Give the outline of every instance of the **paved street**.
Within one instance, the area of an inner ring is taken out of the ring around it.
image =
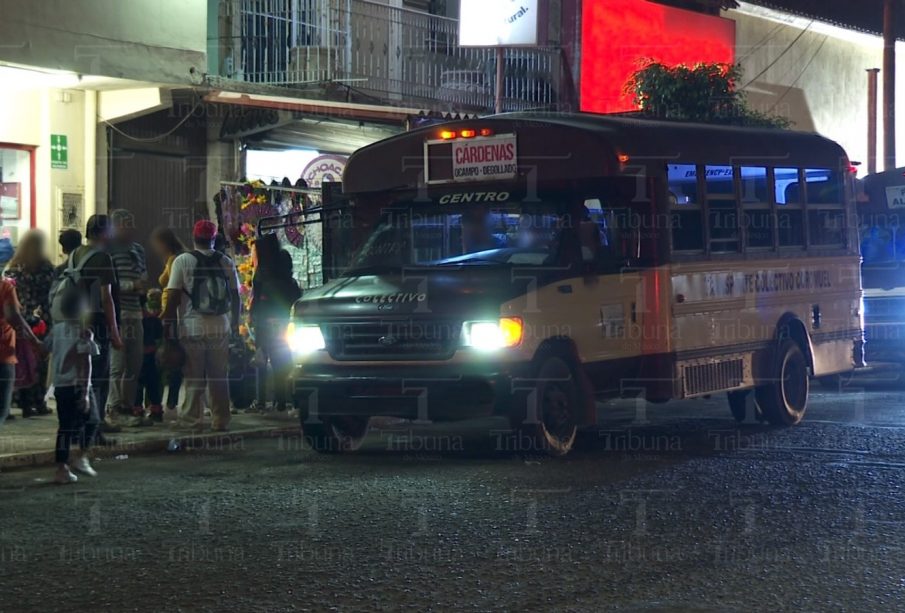
[[[816,390],[804,424],[788,431],[733,423],[722,398],[646,407],[646,414],[629,401],[601,408],[600,431],[585,433],[579,450],[562,460],[514,454],[495,422],[460,428],[398,424],[373,432],[364,454],[326,458],[302,448],[297,438],[242,440],[174,453],[99,462],[100,478],[65,487],[50,485],[51,468],[0,473],[0,573],[0,610],[9,611],[68,610],[158,611],[387,610],[531,610],[602,611],[901,610],[905,587],[905,391],[874,389],[832,393]]]

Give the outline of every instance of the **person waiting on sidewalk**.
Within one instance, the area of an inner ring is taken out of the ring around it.
[[[269,386],[272,390],[275,409],[281,411],[286,409],[288,390],[288,379],[291,366],[291,353],[285,338],[285,334],[290,318],[291,308],[301,295],[301,291],[293,276],[293,265],[291,256],[287,251],[278,248],[275,259],[265,267],[259,260],[253,282],[250,314],[257,351],[257,409],[264,410],[266,406],[266,391]],[[268,378],[268,361],[273,375]]]
[[[115,432],[120,429],[105,422],[105,410],[109,387],[110,365],[110,348],[121,350],[123,345],[119,330],[116,300],[117,280],[111,257],[107,251],[111,237],[111,225],[108,215],[97,214],[91,216],[86,223],[86,233],[87,245],[80,246],[71,255],[69,263],[80,271],[79,283],[87,301],[89,327],[98,346],[98,353],[92,356],[92,390],[100,421],[98,443],[104,443],[103,432]]]
[[[160,289],[165,290],[168,285],[173,262],[177,257],[185,252],[186,248],[171,228],[160,226],[153,231],[150,238],[150,244],[153,251],[164,264],[164,268],[159,278]],[[167,389],[166,408],[170,416],[174,414],[179,403],[179,399],[183,378],[183,373],[181,367],[177,368],[166,368],[165,375]],[[161,313],[166,311],[166,292],[164,291],[161,301]]]
[[[230,418],[230,404],[227,368],[230,336],[238,334],[239,315],[238,274],[235,266],[229,257],[213,249],[213,242],[217,233],[215,225],[209,221],[203,220],[196,223],[193,229],[194,250],[176,257],[166,291],[166,310],[163,317],[168,354],[178,353],[180,344],[185,354],[184,374],[185,396],[179,411],[177,425],[195,430],[202,430],[205,389],[209,392],[212,428],[219,431],[227,431]]]
[[[163,421],[161,372],[158,366],[157,355],[160,343],[163,337],[163,326],[160,318],[161,314],[161,289],[154,288],[148,290],[144,307],[143,322],[143,334],[144,354],[139,378],[135,403],[135,407],[144,407],[146,402],[150,420],[159,423]]]
[[[110,385],[106,412],[109,420],[117,425],[134,427],[152,425],[152,421],[145,417],[143,407],[135,407],[134,403],[144,351],[143,336],[143,311],[141,302],[148,285],[146,260],[144,248],[134,240],[134,217],[131,212],[119,208],[111,213],[113,237],[108,250],[115,270],[119,293],[120,331],[123,343],[122,349],[114,349],[111,356],[110,373]]]
[[[73,316],[55,325],[44,344],[46,350],[52,352],[50,369],[56,402],[59,427],[56,438],[55,459],[57,466],[54,482],[64,484],[76,482],[78,478],[71,469],[94,478],[98,475],[89,462],[88,453],[99,423],[99,417],[91,387],[92,358],[99,352],[91,331],[79,322],[77,316]],[[70,462],[70,451],[73,440],[78,440],[80,451],[74,462]]]
[[[64,257],[64,261],[54,269],[54,278],[59,277],[68,265],[68,259],[70,254],[82,245],[82,233],[75,229],[70,228],[61,231],[58,238],[58,242],[61,248],[62,253]]]
[[[22,315],[21,308],[14,284],[7,279],[0,278],[0,427],[2,427],[10,412],[13,389],[16,378],[16,352],[17,336],[30,343],[37,348],[41,348],[41,343],[34,334]]]
[[[26,321],[39,336],[46,334],[51,323],[49,295],[54,273],[53,267],[46,255],[46,239],[43,232],[35,228],[26,232],[19,241],[15,254],[8,264],[3,274],[14,282]],[[37,355],[35,383],[17,390],[18,404],[25,418],[37,415],[45,415],[51,413],[45,402],[47,371],[47,360]]]

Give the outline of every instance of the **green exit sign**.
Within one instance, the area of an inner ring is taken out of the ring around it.
[[[67,135],[51,134],[51,165],[53,169],[68,169],[68,140]]]

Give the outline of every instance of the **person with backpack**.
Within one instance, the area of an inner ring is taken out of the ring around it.
[[[66,268],[55,282],[51,290],[51,316],[54,321],[87,321],[87,327],[91,332],[99,350],[92,355],[91,386],[100,421],[98,443],[105,443],[102,433],[119,431],[118,427],[108,424],[105,419],[105,409],[108,392],[110,365],[110,348],[121,350],[123,345],[119,330],[116,297],[118,285],[112,260],[107,250],[111,237],[111,226],[108,216],[97,213],[89,218],[86,225],[87,244],[76,248],[70,255]]]
[[[210,220],[197,221],[193,229],[194,250],[178,256],[173,263],[166,291],[166,309],[163,316],[168,355],[184,352],[184,374],[185,396],[178,413],[177,426],[200,431],[203,427],[203,403],[207,389],[211,405],[211,428],[216,431],[227,431],[230,419],[230,405],[227,364],[230,337],[238,334],[240,304],[238,291],[239,283],[236,267],[229,257],[212,249],[217,232],[216,227]]]
[[[124,347],[120,350],[114,349],[111,356],[110,385],[106,412],[109,420],[118,425],[131,427],[150,426],[154,422],[145,416],[143,407],[134,405],[143,358],[143,314],[142,301],[148,286],[147,264],[144,248],[134,240],[135,219],[133,213],[122,209],[112,211],[113,237],[109,250],[118,281],[120,326]]]

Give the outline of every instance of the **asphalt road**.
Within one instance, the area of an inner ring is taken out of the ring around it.
[[[757,425],[735,426],[722,398],[654,406],[624,402],[602,407],[600,429],[583,434],[578,451],[558,461],[514,452],[499,423],[489,422],[454,428],[403,423],[372,433],[363,454],[325,458],[303,448],[297,438],[231,442],[176,453],[97,463],[100,478],[64,487],[49,484],[50,469],[0,473],[0,611],[227,611],[325,610],[766,611],[902,610],[905,593],[905,390],[857,390],[840,393],[815,392],[803,425],[781,431]]]

